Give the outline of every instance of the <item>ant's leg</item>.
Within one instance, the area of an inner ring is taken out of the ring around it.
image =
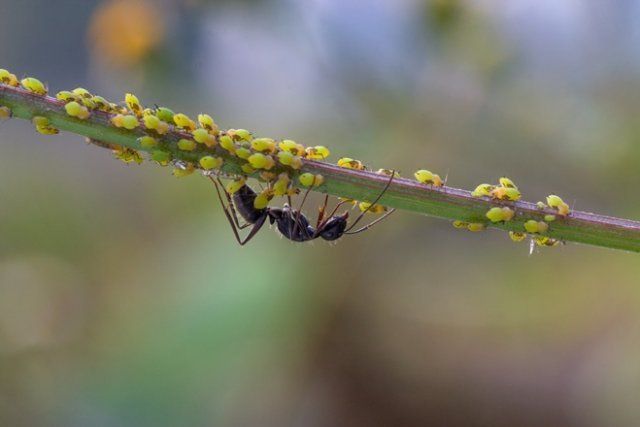
[[[327,194],[326,193],[323,203],[319,209],[318,214],[316,225],[316,229],[319,227],[322,222],[324,218],[324,214],[328,204],[329,195]]]
[[[290,234],[288,235],[292,235],[293,230],[291,227],[295,226],[293,224],[301,229],[305,234],[306,238],[310,238],[312,237],[309,233],[305,226],[303,228],[300,222],[301,212],[306,200],[308,195],[310,192],[312,187],[310,186],[305,192],[301,203],[296,213],[295,220],[295,222],[290,225]]]
[[[233,202],[229,194],[226,190],[223,184],[218,175],[216,177],[217,182],[224,193],[235,224],[238,229],[241,230],[251,225],[251,223],[240,224]],[[209,177],[215,185],[217,183],[210,175]],[[216,187],[217,189],[217,184]]]
[[[343,234],[350,234],[348,235],[357,234],[366,230],[367,230],[376,224],[382,221],[394,212],[395,212],[395,209],[392,209],[380,217],[368,224],[368,225],[364,226],[357,230],[352,232],[346,232]]]
[[[374,205],[381,199],[384,194],[388,189],[395,175],[395,171],[392,171],[391,177],[388,181],[383,190],[371,204],[362,212],[360,214],[354,221],[345,231],[346,234],[355,227],[355,226]]]
[[[218,184],[212,179],[215,186],[218,198],[223,209],[223,211],[232,229],[234,235],[238,243],[242,246],[249,242],[263,226],[266,219],[268,215],[263,215],[253,226],[250,232],[244,240],[242,240],[239,234],[238,229],[230,212],[228,207],[224,204]]]

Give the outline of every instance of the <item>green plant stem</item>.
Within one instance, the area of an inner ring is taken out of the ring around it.
[[[490,227],[506,230],[524,232],[523,224],[528,220],[543,221],[544,216],[556,213],[551,209],[539,209],[535,204],[527,202],[505,202],[472,197],[469,191],[448,187],[434,187],[403,178],[395,178],[379,203],[386,206],[450,220],[458,220],[483,223]],[[55,127],[102,142],[143,151],[138,142],[138,137],[146,134],[144,129],[138,128],[131,131],[117,128],[111,124],[109,114],[94,110],[88,120],[81,120],[68,116],[65,112],[63,103],[51,97],[39,96],[24,90],[0,84],[0,105],[9,107],[14,117],[30,120],[35,116],[46,116]],[[564,241],[581,243],[636,252],[640,252],[640,222],[577,211],[564,218],[557,216],[556,220],[550,223],[549,231],[544,235]],[[345,198],[372,201],[382,191],[389,180],[388,176],[362,171],[341,168],[329,163],[305,160],[299,173],[306,172],[322,175],[325,179],[324,184],[318,187],[317,191]],[[199,143],[196,150],[190,152],[178,150],[175,142],[181,138],[190,138],[188,134],[173,130],[160,138],[160,148],[173,154],[174,159],[197,164],[199,157],[208,154],[213,154],[224,158],[223,172],[230,174],[241,174],[241,160],[218,147],[208,148]],[[493,206],[510,206],[516,213],[514,220],[504,223],[491,224],[484,215]],[[280,165],[276,171],[286,170]]]

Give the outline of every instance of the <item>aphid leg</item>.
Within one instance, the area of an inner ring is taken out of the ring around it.
[[[249,242],[257,233],[262,227],[266,221],[267,215],[261,216],[256,223],[252,224],[254,226],[244,240],[239,236],[238,228],[235,223],[231,213],[229,207],[225,206],[218,183],[211,177],[210,178],[215,186],[216,192],[224,213],[232,229],[234,235],[238,243],[242,246]],[[222,189],[228,197],[228,195],[223,187]],[[228,205],[232,207],[232,204]],[[237,217],[235,220],[237,221]]]
[[[395,175],[395,171],[392,171],[390,178],[385,186],[383,190],[371,204],[362,212],[360,214],[349,227],[345,230],[345,234],[349,234],[349,233],[372,207],[380,200],[391,184],[393,179]],[[389,215],[384,215],[383,218],[387,216]]]

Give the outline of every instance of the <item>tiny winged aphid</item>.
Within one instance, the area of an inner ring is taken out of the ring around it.
[[[369,210],[365,208],[349,226],[348,222],[349,213],[336,214],[340,207],[347,202],[343,201],[338,203],[329,215],[325,215],[329,197],[325,196],[323,204],[319,209],[318,217],[315,226],[311,225],[308,218],[301,212],[311,187],[308,188],[298,209],[291,208],[291,200],[281,208],[264,206],[259,200],[265,192],[258,194],[242,179],[233,181],[225,188],[219,177],[208,176],[215,185],[218,198],[236,239],[240,245],[246,244],[255,236],[269,218],[270,224],[275,224],[279,232],[287,239],[296,242],[305,242],[321,238],[328,241],[334,241],[345,235],[356,234],[367,230],[393,213],[395,209],[390,210],[380,217],[368,224],[357,229],[353,230]],[[383,190],[369,206],[375,206],[390,186],[396,172],[393,172]],[[244,239],[240,237],[239,231],[247,227],[251,227],[250,231]],[[241,225],[237,214],[246,222]]]

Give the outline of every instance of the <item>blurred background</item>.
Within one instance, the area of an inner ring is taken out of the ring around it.
[[[337,243],[293,244],[265,228],[246,248],[237,246],[208,181],[196,175],[180,180],[155,165],[127,166],[72,134],[42,137],[26,121],[12,120],[0,125],[0,426],[423,426],[636,426],[640,424],[640,259],[637,255],[572,244],[528,255],[528,244],[515,244],[499,231],[474,234],[454,230],[448,222],[400,212],[370,231]],[[46,80],[53,92],[80,86],[117,101],[131,90],[146,103],[165,105],[192,115],[209,111],[223,127],[245,127],[257,134],[330,146],[333,161],[347,154],[373,167],[398,168],[406,177],[423,166],[449,177],[448,184],[465,189],[506,175],[517,181],[527,200],[536,201],[554,192],[581,210],[640,219],[640,1],[471,0],[163,0],[0,0],[0,67]]]

